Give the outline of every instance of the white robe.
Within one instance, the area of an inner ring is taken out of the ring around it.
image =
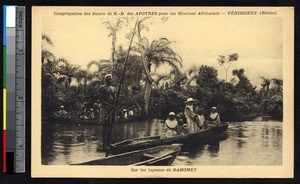
[[[199,126],[202,127],[204,126],[205,118],[205,116],[203,115],[198,115],[199,122],[198,123]]]
[[[219,114],[216,112],[214,113],[210,113],[210,118],[213,124],[214,123],[221,123]]]
[[[177,134],[176,128],[178,124],[177,120],[175,119],[173,120],[167,119],[165,122],[164,132],[163,133],[162,138],[166,138],[176,136]]]
[[[198,122],[195,122],[195,116],[197,116],[197,115],[193,110],[193,106],[189,105],[188,104],[185,108],[185,109],[184,113],[186,118],[187,124],[187,126],[189,130],[189,132],[193,132],[197,131],[197,129],[198,125],[196,123]]]

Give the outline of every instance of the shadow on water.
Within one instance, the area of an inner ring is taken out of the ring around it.
[[[282,144],[282,130],[280,128],[276,127],[271,129],[273,139],[272,140],[272,146],[275,147],[279,149],[281,149],[282,145],[281,142]]]
[[[208,147],[208,151],[209,151],[211,157],[217,157],[219,153],[220,149],[220,142],[227,140],[229,138],[229,134],[226,132],[224,132],[224,133],[220,135],[214,139],[213,139],[207,143]]]
[[[248,127],[242,124],[240,124],[236,126],[237,130],[237,137],[236,135],[237,141],[237,145],[240,149],[241,148],[245,145],[244,144],[248,143],[245,140],[245,138],[249,137],[247,136],[246,135],[247,129]]]
[[[262,130],[262,136],[261,134],[262,139],[262,143],[263,147],[268,147],[269,145],[269,130],[267,126],[264,126]]]
[[[209,145],[208,148],[209,153],[210,151],[210,156],[213,157],[217,157],[220,149],[220,145],[219,142],[215,142],[215,143]]]
[[[200,153],[200,155],[203,153],[205,146],[208,146],[208,151],[209,151],[211,156],[214,157],[218,156],[218,153],[220,149],[220,142],[225,140],[228,139],[229,136],[227,132],[225,132],[217,136],[212,139],[203,141],[202,140],[190,142],[188,144],[184,144],[182,147],[182,151],[183,155],[185,155],[191,158],[196,158]]]
[[[267,147],[278,148],[278,149],[282,147],[282,129],[278,127],[271,127],[271,128],[265,125],[262,129],[262,133],[261,135],[262,141],[262,145],[263,147]]]
[[[277,165],[282,163],[282,123],[278,122],[241,122],[237,123],[231,123],[228,128],[227,132],[221,134],[210,140],[200,140],[193,142],[189,142],[183,146],[182,151],[175,161],[174,165],[217,165]],[[62,164],[78,163],[104,157],[104,153],[97,150],[102,147],[102,127],[95,124],[71,124],[51,123],[42,125],[42,164],[51,165]],[[112,142],[117,142],[132,138],[139,138],[147,136],[151,136],[162,135],[164,124],[162,120],[148,120],[150,121],[124,123],[115,125],[113,131]]]
[[[51,162],[56,158],[52,156],[54,154],[54,150],[52,150],[52,147],[55,140],[53,134],[54,136],[55,130],[53,126],[53,125],[46,124],[42,126],[42,132],[41,141],[42,147],[41,154],[42,158],[48,158],[47,161],[44,159],[42,159],[42,164],[47,164],[49,162]]]

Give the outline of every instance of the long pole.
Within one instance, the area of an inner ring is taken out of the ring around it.
[[[128,61],[130,51],[133,39],[135,34],[135,30],[137,26],[138,22],[138,18],[137,18],[133,31],[130,42],[126,55],[122,73],[118,87],[117,96],[116,95],[115,105],[115,109],[113,115],[114,116],[110,118],[116,117],[115,116],[116,112],[117,108],[116,108],[118,104],[118,100],[119,98],[122,85],[124,78],[125,73],[126,65]],[[113,134],[112,133],[112,130],[114,122],[115,121],[111,121],[111,126],[109,131],[109,135]],[[108,156],[108,152],[106,152],[106,156]]]
[[[120,94],[121,89],[124,78],[125,73],[126,65],[128,61],[130,51],[133,40],[135,34],[135,30],[137,26],[138,22],[138,18],[137,18],[133,31],[130,42],[126,55],[125,60],[123,67],[123,69],[122,73],[118,87],[117,95],[116,98],[115,103],[115,107],[117,106],[118,102],[118,101]]]

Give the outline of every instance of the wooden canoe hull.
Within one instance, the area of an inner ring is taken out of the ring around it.
[[[189,143],[206,141],[218,136],[224,132],[228,129],[228,124],[230,123],[224,123],[223,125],[209,128],[201,131],[189,134],[181,135],[163,139],[160,138],[160,136],[147,137],[143,138],[131,139],[120,142],[113,144],[115,147],[110,150],[110,154],[115,154],[125,152],[141,149],[145,149],[151,147],[176,143],[180,143],[184,144]]]
[[[99,123],[99,119],[88,119],[72,118],[50,118],[52,119],[48,120],[51,124],[52,122],[54,123],[65,124],[63,123],[70,124],[97,124]],[[142,120],[144,118],[141,116],[136,116],[138,117],[133,117],[126,119],[119,119],[114,123],[119,123],[119,124]]]
[[[145,165],[170,165],[175,159],[179,153],[182,147],[178,144],[173,144],[171,145],[167,145],[150,148],[142,150],[138,150],[124,153],[107,157],[101,159],[90,161],[82,163],[74,164],[72,165],[120,165],[118,166],[125,165],[130,165],[134,166]]]

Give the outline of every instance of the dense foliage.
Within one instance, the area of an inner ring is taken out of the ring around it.
[[[278,79],[269,79],[262,77],[262,88],[258,90],[256,88],[247,77],[243,68],[231,71],[235,79],[227,82],[227,72],[230,72],[230,65],[233,61],[238,62],[239,55],[236,53],[229,55],[228,59],[224,56],[215,59],[222,67],[223,65],[226,72],[226,80],[220,80],[218,77],[218,71],[213,67],[205,65],[195,66],[184,72],[180,69],[183,62],[180,56],[176,54],[172,47],[172,42],[166,38],[162,38],[151,41],[141,36],[141,22],[139,22],[138,30],[140,39],[138,43],[132,48],[126,68],[125,79],[122,85],[118,108],[118,114],[123,108],[130,109],[139,109],[147,116],[151,118],[165,118],[167,114],[171,111],[178,113],[182,112],[184,108],[186,99],[192,97],[197,100],[198,105],[203,108],[208,115],[211,106],[217,106],[223,122],[228,120],[235,121],[250,120],[259,115],[269,115],[278,120],[282,120],[283,104],[283,97],[282,80]],[[45,122],[47,118],[52,118],[62,105],[72,118],[79,115],[83,105],[87,109],[93,109],[95,104],[99,98],[99,87],[104,84],[104,76],[108,73],[112,73],[114,84],[117,87],[123,69],[126,53],[122,46],[116,48],[116,33],[114,32],[112,39],[112,59],[108,60],[100,59],[96,61],[92,61],[85,67],[72,65],[66,58],[56,58],[45,46],[49,47],[54,47],[52,40],[46,35],[42,35],[43,44],[42,50],[42,117]],[[166,64],[171,68],[168,75],[157,74],[155,70]],[[116,29],[110,29],[116,31]]]

